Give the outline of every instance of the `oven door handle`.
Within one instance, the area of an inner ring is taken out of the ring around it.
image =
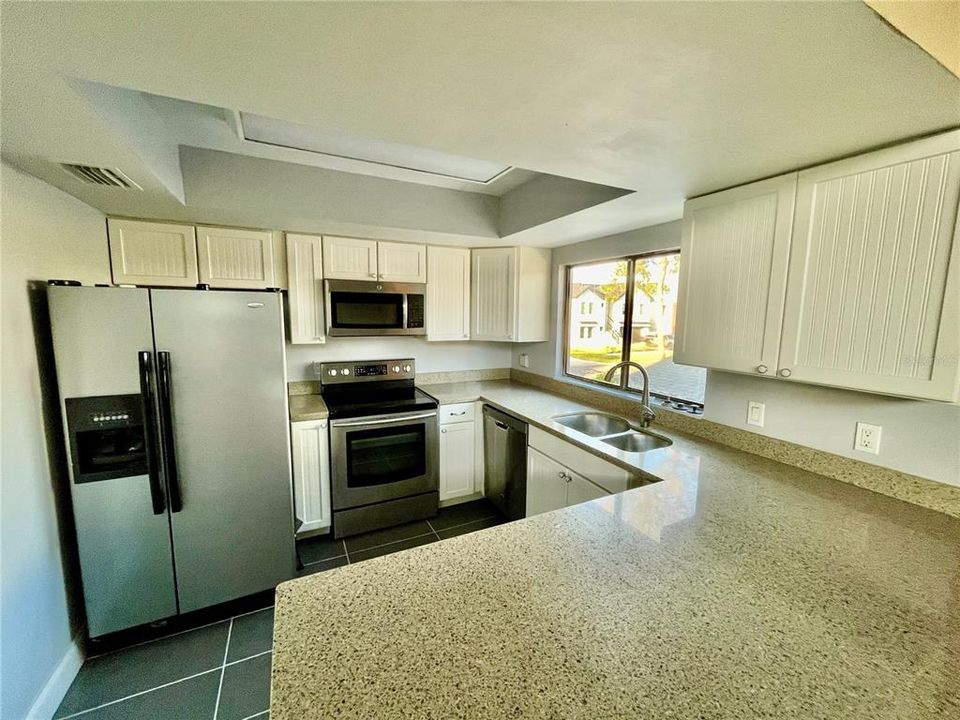
[[[331,426],[337,428],[344,428],[377,425],[403,423],[413,420],[429,418],[438,416],[435,410],[434,412],[398,417],[392,417],[359,421],[332,421]]]

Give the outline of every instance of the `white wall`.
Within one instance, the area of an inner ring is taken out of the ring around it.
[[[416,361],[417,373],[510,367],[512,346],[508,343],[482,342],[429,342],[421,338],[406,337],[368,338],[342,338],[328,338],[325,345],[287,345],[288,380],[316,380],[312,368],[312,362],[388,359],[413,357]]]
[[[704,417],[713,421],[950,484],[960,485],[960,405],[894,398],[714,371],[707,375]],[[563,379],[557,318],[562,316],[562,270],[564,265],[680,247],[681,225],[678,221],[553,249],[552,328],[551,341],[514,346],[513,367],[520,367],[519,354],[527,352],[530,362],[529,371]],[[852,450],[856,424],[859,420],[883,426],[879,457]],[[749,400],[765,403],[765,428],[747,426],[745,420]]]
[[[68,277],[87,283],[110,282],[104,219],[101,213],[46,184],[3,164],[0,168],[2,195],[0,226],[0,254],[2,261],[2,339],[0,374],[2,426],[0,488],[0,584],[3,604],[0,613],[0,667],[2,678],[0,717],[23,718],[65,655],[70,651],[72,630],[64,575],[72,577],[70,563],[61,556],[61,532],[73,532],[65,499],[64,456],[51,357],[35,342],[35,326],[41,337],[47,333],[43,284],[28,290],[28,282]]]

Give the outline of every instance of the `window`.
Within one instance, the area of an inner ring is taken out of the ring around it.
[[[608,381],[604,379],[607,372],[618,363],[627,359],[640,363],[649,372],[651,395],[702,407],[706,373],[705,369],[674,364],[672,360],[680,261],[678,251],[568,267],[566,288],[567,330],[568,340],[565,355],[565,371],[567,375],[620,388],[626,391],[639,392],[642,387],[642,376],[634,369],[619,368]],[[601,300],[602,316],[594,319],[596,327],[587,328],[579,325],[573,315],[578,306],[583,316],[583,303],[577,298],[590,290]],[[625,322],[629,312],[632,321]]]

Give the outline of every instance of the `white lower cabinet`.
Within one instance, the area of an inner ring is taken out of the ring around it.
[[[527,488],[526,511],[527,517],[593,500],[609,495],[608,491],[561,463],[532,447],[528,447],[527,464]]]
[[[331,524],[329,443],[326,420],[291,422],[292,453],[295,513],[298,523],[297,536],[329,528]]]
[[[439,500],[443,502],[469,497],[482,492],[483,488],[482,447],[482,426],[474,420],[476,408],[473,403],[460,403],[440,406],[439,416],[440,431],[439,452]]]

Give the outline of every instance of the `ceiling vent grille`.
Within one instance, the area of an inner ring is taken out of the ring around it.
[[[62,167],[74,177],[87,184],[110,187],[142,189],[118,169],[104,168],[82,165],[63,163]]]

